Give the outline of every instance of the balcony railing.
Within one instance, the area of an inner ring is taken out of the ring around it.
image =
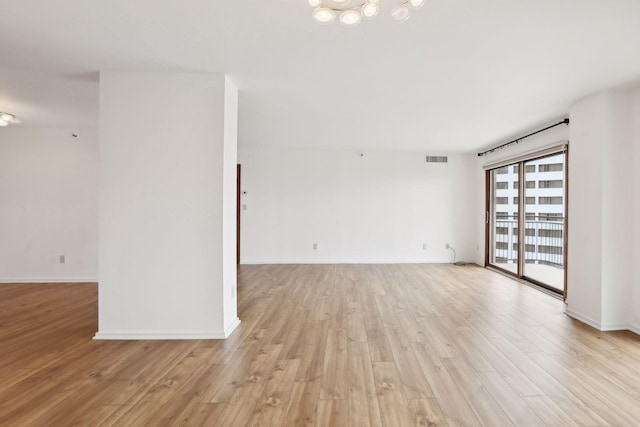
[[[553,217],[553,220],[548,220],[546,215],[532,217],[530,215],[525,221],[524,251],[525,257],[525,263],[545,264],[560,267],[564,267],[564,217]],[[505,219],[501,218],[495,220],[494,258],[496,263],[516,263],[518,258],[518,220],[511,215]]]

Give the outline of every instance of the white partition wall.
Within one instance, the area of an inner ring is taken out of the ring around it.
[[[640,259],[640,221],[637,220],[640,216],[640,166],[640,124],[640,89],[637,89],[631,93],[630,102],[630,115],[629,119],[631,123],[631,138],[630,136],[632,154],[630,158],[631,162],[631,183],[630,187],[631,197],[631,209],[629,213],[629,217],[631,225],[631,237],[628,241],[630,253],[631,264],[628,269],[629,282],[631,286],[631,294],[628,303],[629,321],[630,329],[640,335],[640,278],[638,274],[634,274],[635,262]]]
[[[635,197],[631,183],[631,163],[632,153],[629,93],[622,91],[611,91],[597,94],[578,101],[571,108],[571,144],[569,162],[569,233],[567,314],[602,330],[628,329],[630,325],[628,301],[637,286],[631,275],[632,245],[637,236],[633,234],[634,224],[632,206]]]
[[[239,322],[236,312],[235,275],[228,274],[235,265],[234,257],[225,254],[231,247],[235,248],[235,202],[228,206],[229,193],[235,194],[235,180],[230,182],[229,177],[236,167],[237,90],[223,75],[190,73],[102,72],[100,83],[100,149],[99,244],[99,324],[98,339],[173,339],[226,338]]]

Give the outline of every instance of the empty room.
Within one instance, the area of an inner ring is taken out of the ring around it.
[[[633,266],[640,256],[640,5],[637,0],[522,0],[288,0],[265,2],[195,0],[179,3],[146,0],[105,2],[62,0],[54,2],[0,2],[0,345],[0,426],[640,426],[640,282]]]

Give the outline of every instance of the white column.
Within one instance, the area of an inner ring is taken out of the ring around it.
[[[631,150],[628,93],[615,91],[598,94],[576,102],[570,109],[571,125],[569,164],[569,206],[568,303],[567,314],[602,330],[628,329],[627,314],[629,283],[629,263],[631,259],[628,241],[631,232],[630,161]]]
[[[236,128],[232,102],[238,93],[221,75],[193,73],[104,72],[100,76],[99,322],[98,339],[187,339],[226,338],[239,322],[236,316],[236,299],[230,297],[236,279],[227,277],[234,259],[225,253],[235,244],[235,202],[232,209],[226,206],[231,184],[227,178],[230,168],[235,169],[235,131],[226,131],[224,126]]]
[[[631,262],[628,275],[631,288],[631,292],[628,309],[629,313],[628,320],[630,329],[636,333],[640,334],[640,276],[635,273],[636,264],[640,258],[640,156],[640,89],[636,89],[631,95],[630,99],[631,105],[630,110],[631,132],[631,145],[633,153],[630,157],[632,163],[631,172],[630,197],[631,201],[631,209],[629,213],[631,220],[630,235],[626,236],[631,256]]]

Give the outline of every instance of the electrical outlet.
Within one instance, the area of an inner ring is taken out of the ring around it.
[[[66,263],[66,259],[65,255],[60,255],[59,258],[59,262],[60,264],[64,264]]]
[[[448,243],[445,244],[445,249],[450,249],[450,244]]]
[[[317,243],[313,243],[313,249],[316,250],[318,249],[318,247]]]
[[[425,243],[423,243],[422,248],[423,250],[427,250],[427,244]]]

